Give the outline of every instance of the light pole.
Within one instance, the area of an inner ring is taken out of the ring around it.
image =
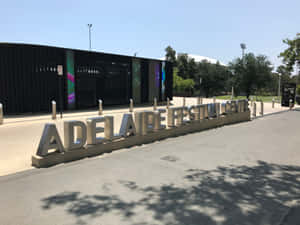
[[[201,97],[201,87],[202,81],[202,77],[199,77],[199,97]]]
[[[242,55],[243,65],[244,63],[244,53],[246,52],[244,52],[246,48],[246,44],[242,43],[241,42],[240,46],[242,50]]]
[[[91,32],[92,24],[87,24],[87,25],[89,29],[89,50],[91,51],[92,50],[91,45]]]
[[[300,64],[296,63],[296,91],[297,89],[299,78],[299,72]],[[297,96],[297,93],[296,94]]]
[[[278,76],[278,102],[280,105],[280,100],[281,90],[280,92],[281,86],[281,76],[282,75],[278,74],[279,78]]]
[[[244,56],[245,54],[246,44],[245,43],[241,43],[240,46],[242,50],[242,54],[243,68],[245,68],[245,60]],[[232,91],[233,93],[233,90]]]

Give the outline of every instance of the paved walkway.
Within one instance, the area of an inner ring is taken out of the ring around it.
[[[147,145],[132,148],[45,169],[38,169],[7,176],[0,177],[0,224],[7,225],[56,225],[120,225],[202,225],[292,225],[299,224],[300,206],[299,202],[300,190],[300,159],[299,155],[300,111],[291,111],[271,116],[263,117],[252,121],[173,138]]]
[[[85,120],[86,118],[98,116],[98,111],[83,111],[85,112],[67,113],[65,114],[63,119],[60,119],[58,114],[58,118],[56,121],[51,120],[51,115],[30,116],[24,116],[22,117],[18,116],[5,118],[3,125],[0,125],[0,176],[33,168],[31,165],[31,156],[36,153],[39,142],[45,123],[55,123],[61,135],[63,134],[63,120]],[[118,133],[123,113],[129,112],[128,109],[124,108],[112,108],[108,110],[104,109],[104,115],[114,115],[115,133]],[[282,108],[277,105],[273,110],[270,102],[265,105],[265,114],[286,110],[286,108]],[[180,106],[183,102],[183,98],[175,97],[171,103],[176,106]],[[186,105],[195,105],[197,102],[197,98],[186,98]],[[153,107],[139,107],[134,110],[141,110],[150,109]],[[213,99],[204,99],[202,103],[211,103]],[[161,106],[157,108],[165,108],[165,106]],[[221,102],[218,99],[217,102]]]

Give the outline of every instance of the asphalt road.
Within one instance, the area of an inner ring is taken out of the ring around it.
[[[123,150],[97,157],[74,162],[45,169],[35,169],[13,175],[0,177],[0,225],[69,225],[73,224],[114,225],[128,224],[133,225],[191,225],[195,224],[214,225],[220,224],[225,225],[274,225],[299,224],[300,172],[300,111],[292,111],[257,119],[253,121],[224,127],[207,131],[169,139],[151,144]]]

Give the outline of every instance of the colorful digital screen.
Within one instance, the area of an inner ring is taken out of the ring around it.
[[[159,94],[160,80],[160,64],[156,62],[155,65],[155,85],[157,90],[155,91],[158,91],[158,96]]]
[[[165,100],[165,82],[166,78],[165,69],[165,62],[162,62],[162,75],[161,88],[162,100]]]
[[[74,60],[74,52],[72,51],[67,51],[66,54],[67,73],[67,84],[68,102],[68,109],[74,109],[75,107],[75,85]]]

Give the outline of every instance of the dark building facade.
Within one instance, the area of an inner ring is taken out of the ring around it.
[[[172,98],[172,67],[171,63],[165,61],[120,55],[102,53],[46,46],[23,44],[0,43],[0,102],[4,107],[4,113],[9,114],[45,112],[51,112],[51,101],[56,100],[58,109],[62,106],[64,110],[88,109],[97,106],[99,98],[103,100],[104,105],[113,105],[128,104],[131,97],[135,103],[143,103],[152,102],[155,96],[159,101],[165,101],[167,97]],[[63,66],[63,75],[59,77],[57,69],[58,64]]]

